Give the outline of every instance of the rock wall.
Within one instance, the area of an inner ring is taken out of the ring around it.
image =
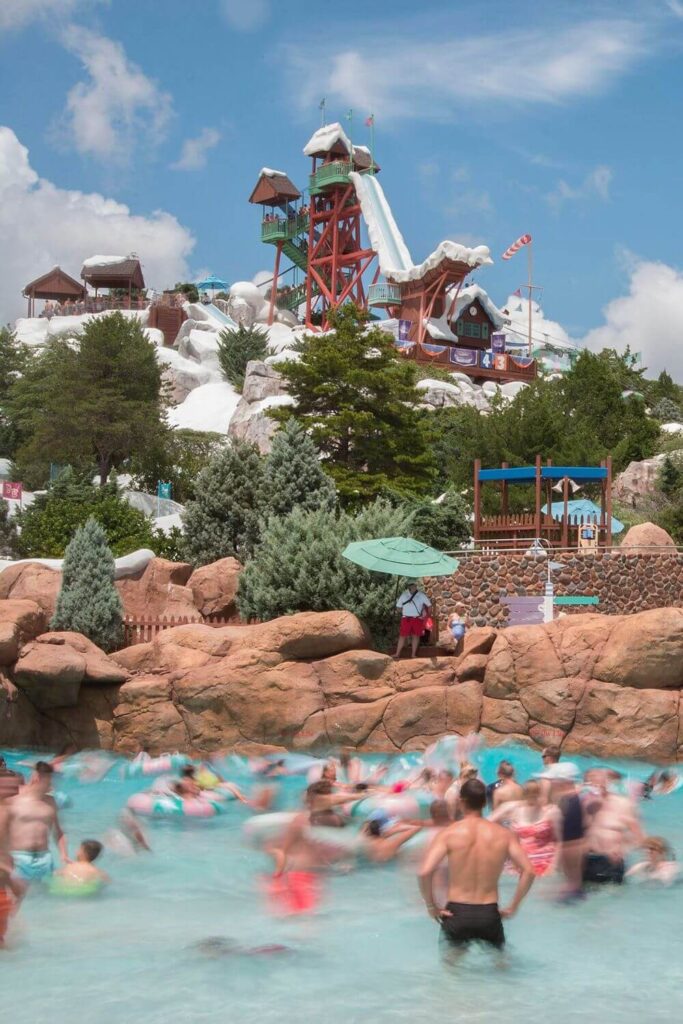
[[[320,751],[347,745],[369,753],[423,749],[442,734],[480,731],[488,743],[558,744],[565,751],[665,762],[683,758],[683,609],[664,608],[629,616],[582,615],[569,617],[544,626],[470,629],[460,655],[398,661],[369,649],[362,625],[350,612],[302,613],[251,627],[188,625],[165,631],[151,643],[137,645],[107,658],[75,634],[36,634],[41,610],[29,602],[4,602],[17,606],[0,614],[6,624],[5,677],[0,673],[0,745],[58,746],[67,742],[125,752],[180,750],[206,752],[229,749],[245,752],[274,747]]]
[[[654,608],[683,607],[683,552],[654,554],[628,553],[616,549],[609,553],[562,555],[559,559],[564,568],[553,573],[555,595],[597,595],[599,599],[598,612],[613,615],[628,614]],[[546,560],[514,554],[490,554],[474,553],[462,558],[456,575],[427,581],[427,590],[436,602],[441,631],[445,631],[445,623],[449,613],[460,603],[467,609],[467,620],[472,625],[501,627],[508,621],[508,607],[501,602],[502,597],[543,595],[547,574]]]

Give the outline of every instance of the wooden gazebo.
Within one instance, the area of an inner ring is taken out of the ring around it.
[[[84,282],[94,289],[96,297],[99,288],[111,289],[119,289],[128,292],[129,304],[131,299],[133,291],[141,291],[145,289],[145,284],[139,259],[133,255],[116,261],[108,261],[96,264],[88,261],[82,266],[81,275]]]
[[[27,317],[35,317],[35,300],[54,301],[61,303],[82,301],[86,295],[86,290],[84,285],[70,276],[57,265],[47,273],[36,279],[25,286],[22,293],[28,300],[28,306]]]
[[[507,548],[528,548],[536,541],[545,541],[553,548],[612,546],[611,461],[609,457],[598,466],[556,466],[549,459],[544,466],[539,454],[533,466],[509,467],[505,462],[500,468],[482,469],[480,460],[476,460],[474,466],[474,542],[478,547]],[[574,483],[592,485],[600,488],[600,505],[596,514],[580,515],[573,514],[570,507],[571,488]],[[534,485],[534,512],[510,513],[508,505],[510,484]],[[484,483],[494,483],[500,488],[501,510],[499,515],[487,516],[482,515],[481,489]],[[553,513],[552,490],[558,486],[562,494],[562,511]],[[593,544],[585,545],[586,534],[592,534]]]

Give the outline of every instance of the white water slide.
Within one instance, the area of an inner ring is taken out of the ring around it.
[[[491,262],[488,246],[469,248],[452,241],[442,241],[435,251],[419,265],[414,264],[382,188],[375,175],[352,172],[348,175],[358,197],[372,247],[377,253],[380,269],[387,279],[399,283],[421,279],[427,273],[446,260],[468,264],[472,269]]]

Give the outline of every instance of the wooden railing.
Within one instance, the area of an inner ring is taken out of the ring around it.
[[[139,298],[117,297],[105,295],[100,297],[90,297],[82,301],[66,302],[54,306],[50,309],[41,313],[41,317],[49,318],[63,316],[75,316],[115,310],[133,310],[140,311],[146,309],[149,304],[148,300],[143,297]]]
[[[164,630],[190,624],[205,625],[213,627],[232,626],[245,626],[249,624],[240,619],[229,619],[221,616],[189,617],[125,616],[123,624],[124,628],[124,634],[123,647],[150,642],[155,639],[158,634]]]

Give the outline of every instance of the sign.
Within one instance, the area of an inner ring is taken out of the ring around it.
[[[458,347],[451,347],[449,353],[450,362],[457,365],[464,366],[477,366],[478,350]]]
[[[494,369],[501,371],[506,371],[508,367],[508,360],[506,354],[496,353],[493,356]]]
[[[3,499],[20,501],[22,500],[23,486],[21,482],[14,482],[4,481],[2,485],[2,495]]]
[[[506,334],[502,332],[491,333],[491,349],[493,353],[504,353],[506,350]]]
[[[501,603],[507,606],[510,615],[505,626],[530,625],[544,623],[544,598],[540,596],[533,596],[501,597]]]
[[[166,482],[158,481],[157,496],[160,499],[171,499],[172,488],[172,484],[170,482]]]
[[[493,369],[493,356],[492,352],[488,351],[483,351],[479,353],[479,364],[482,368],[487,369]]]
[[[408,342],[410,332],[413,322],[410,320],[399,319],[398,326],[398,338],[399,342]]]

